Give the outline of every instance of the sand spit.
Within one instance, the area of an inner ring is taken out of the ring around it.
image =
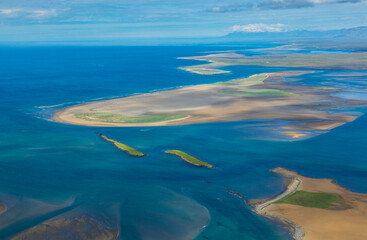
[[[329,129],[354,120],[354,116],[345,114],[328,112],[327,110],[345,106],[355,106],[360,105],[362,101],[347,100],[331,96],[329,92],[319,91],[311,86],[291,84],[283,77],[296,76],[311,73],[311,71],[289,71],[283,72],[266,73],[266,78],[262,81],[255,82],[253,79],[260,75],[250,76],[251,82],[245,78],[238,81],[226,82],[215,84],[205,84],[164,91],[132,96],[118,99],[94,102],[70,107],[57,112],[53,117],[55,121],[79,125],[120,127],[181,125],[214,122],[222,122],[248,120],[282,120],[293,121],[297,123],[308,122],[305,130]],[[109,114],[124,117],[139,119],[148,118],[152,116],[171,120],[136,122],[126,123],[122,121],[87,118],[79,118],[80,114],[95,115],[100,114],[104,115]],[[291,127],[278,130],[292,137],[304,136],[292,133],[295,129],[300,131],[303,127]],[[286,130],[292,130],[289,134]]]
[[[367,231],[364,226],[367,226],[367,194],[354,193],[345,188],[340,186],[333,179],[318,179],[306,177],[292,171],[282,168],[275,168],[272,172],[282,175],[285,181],[285,187],[283,192],[274,198],[261,200],[254,200],[247,202],[254,207],[254,211],[259,214],[278,221],[286,225],[293,233],[295,239],[314,240],[362,240],[367,239]],[[331,208],[307,207],[300,205],[285,203],[275,203],[296,192],[297,191],[302,191],[314,193],[322,193],[331,194],[339,197],[342,201],[337,203]]]

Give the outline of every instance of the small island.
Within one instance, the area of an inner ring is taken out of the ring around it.
[[[202,167],[203,166],[209,168],[209,169],[214,168],[214,166],[203,161],[191,155],[186,153],[179,150],[169,150],[164,152],[167,154],[175,155],[179,157],[186,162],[190,164],[198,167]]]
[[[281,168],[277,168],[270,171],[284,176],[284,189],[282,193],[272,198],[246,201],[246,203],[253,207],[254,212],[258,214],[277,221],[283,224],[293,233],[294,239],[299,240],[307,239],[308,240],[333,239],[337,240],[354,239],[367,239],[367,231],[364,230],[367,225],[367,194],[355,193],[339,185],[333,179],[319,179],[306,177],[301,175],[296,172]]]
[[[146,154],[143,153],[127,145],[112,139],[107,137],[107,136],[102,135],[101,133],[97,133],[99,137],[100,137],[106,141],[109,142],[113,143],[114,146],[120,150],[127,152],[129,155],[137,157],[142,157],[146,155]]]

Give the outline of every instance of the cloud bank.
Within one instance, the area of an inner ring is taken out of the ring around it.
[[[205,11],[210,12],[218,13],[231,12],[236,12],[243,11],[248,9],[252,9],[254,7],[253,3],[246,3],[242,4],[233,4],[225,6],[213,7],[215,8],[208,9]]]
[[[219,13],[232,12],[236,12],[256,9],[260,10],[277,9],[294,9],[299,8],[314,7],[318,5],[332,4],[345,3],[357,3],[363,0],[262,0],[256,4],[250,3],[237,4],[225,5],[220,6],[211,8],[206,10],[208,12]]]
[[[10,8],[8,9],[0,9],[0,17],[13,18],[20,18],[18,17],[28,18],[39,19],[44,18],[57,17],[59,12],[55,10],[57,9],[28,9],[14,8]]]
[[[251,33],[260,32],[286,32],[286,29],[284,24],[276,23],[278,24],[269,24],[259,23],[257,24],[239,25],[234,25],[231,29],[232,31],[237,32],[253,32]]]

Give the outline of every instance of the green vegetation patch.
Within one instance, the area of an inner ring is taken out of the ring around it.
[[[131,155],[131,156],[135,156],[140,157],[147,155],[127,145],[112,139],[105,136],[101,134],[98,134],[101,138],[105,140],[114,144],[114,146],[120,150],[124,151]]]
[[[221,90],[217,92],[219,93],[224,94],[238,95],[245,96],[297,96],[297,94],[276,89],[229,89],[225,90]]]
[[[247,78],[244,78],[232,80],[231,81],[214,83],[214,85],[219,86],[250,86],[254,85],[263,84],[264,80],[267,78],[267,74],[255,74],[257,75],[253,75]]]
[[[338,195],[327,193],[320,193],[301,191],[296,191],[296,192],[292,194],[287,196],[280,200],[275,202],[276,203],[285,203],[307,207],[310,207],[327,209],[335,207],[334,203],[337,203],[342,201],[342,200]]]
[[[178,119],[183,118],[188,116],[186,115],[152,115],[148,116],[134,117],[126,116],[121,114],[105,112],[88,112],[86,113],[77,113],[73,115],[77,118],[78,118],[89,121],[103,122],[112,123],[125,123],[129,124],[138,123],[148,123],[165,121]]]
[[[186,153],[179,150],[169,150],[164,153],[169,154],[175,155],[179,157],[183,160],[191,164],[199,167],[204,166],[208,168],[213,168],[214,166],[205,162],[204,162],[197,158],[191,155]]]
[[[356,69],[367,69],[367,52],[358,52],[356,53],[349,53],[327,54],[291,54],[269,55],[262,55],[260,59],[258,56],[251,58],[252,57],[233,59],[233,58],[205,57],[206,56],[198,57],[202,60],[213,61],[218,65],[255,65],[271,67],[289,67],[304,68],[327,69],[345,69],[349,70]]]

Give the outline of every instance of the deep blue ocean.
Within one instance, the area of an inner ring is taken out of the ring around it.
[[[108,218],[120,232],[120,239],[131,240],[139,239],[166,240],[194,239],[201,240],[246,239],[267,240],[290,239],[289,233],[280,225],[257,215],[240,199],[225,192],[227,188],[245,195],[248,199],[270,197],[282,191],[282,178],[269,172],[271,168],[282,166],[311,177],[334,179],[340,184],[356,192],[367,192],[367,118],[363,107],[359,108],[360,117],[356,120],[319,136],[299,141],[277,140],[269,133],[258,128],[262,121],[256,121],[200,124],[183,126],[111,128],[76,126],[52,121],[51,117],[54,112],[65,107],[86,102],[121,97],[184,86],[230,80],[258,73],[289,70],[285,68],[271,68],[248,66],[238,66],[230,67],[232,74],[202,76],[180,70],[176,67],[199,64],[190,60],[178,60],[177,57],[200,55],[207,51],[229,50],[234,47],[173,46],[169,47],[0,47],[0,200],[12,207],[0,217],[0,239],[4,239],[60,214],[76,211],[88,212]],[[163,154],[166,149],[180,149],[214,165],[214,169],[195,168],[175,157]],[[134,147],[149,155],[142,158],[134,158],[120,151],[98,137],[96,131]],[[330,74],[339,71],[318,71],[307,76],[308,83],[317,83],[336,80]],[[361,90],[367,83],[367,77],[353,77]],[[353,87],[353,81],[338,79],[344,87]]]

